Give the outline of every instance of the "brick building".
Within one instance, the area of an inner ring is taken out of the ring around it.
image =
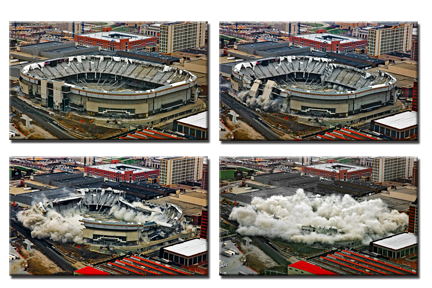
[[[157,37],[150,37],[120,32],[106,31],[108,32],[102,32],[87,34],[79,35],[75,35],[74,41],[81,45],[90,46],[97,46],[107,50],[112,51],[122,50],[127,51],[139,49],[149,46],[157,44]]]
[[[118,163],[108,164],[92,166],[85,166],[85,173],[87,173],[96,176],[104,177],[117,182],[134,182],[141,181],[145,179],[159,176],[159,170],[152,169],[130,165]]]
[[[297,45],[305,47],[311,47],[317,50],[335,52],[335,53],[344,52],[349,52],[354,51],[357,49],[363,49],[367,47],[367,40],[363,39],[359,39],[351,37],[337,35],[326,33],[319,33],[315,34],[308,34],[293,36],[292,34],[290,37],[290,42]]]
[[[351,179],[359,179],[363,176],[372,176],[372,167],[364,167],[352,165],[336,163],[326,163],[322,164],[307,166],[302,166],[302,172],[315,176],[320,176],[329,179],[343,180],[343,181]]]
[[[414,111],[418,112],[418,79],[414,79],[413,85],[413,89],[412,106],[412,111]]]

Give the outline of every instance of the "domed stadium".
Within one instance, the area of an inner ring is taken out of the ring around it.
[[[101,56],[78,56],[55,59],[44,62],[32,63],[22,67],[20,71],[20,88],[30,99],[46,107],[62,111],[78,111],[97,116],[106,117],[114,115],[120,115],[127,118],[144,118],[155,114],[169,111],[189,103],[197,102],[197,77],[190,72],[161,64],[122,57]]]
[[[332,59],[306,56],[284,56],[282,57],[268,58],[243,62],[232,66],[231,81],[234,96],[250,108],[273,112],[280,112],[301,115],[309,115],[331,117],[344,117],[373,110],[385,106],[394,104],[396,99],[396,78],[389,74],[379,71],[378,75],[372,74],[364,70],[349,66],[334,63]]]

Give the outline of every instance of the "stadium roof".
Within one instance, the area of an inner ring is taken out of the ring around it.
[[[288,266],[294,268],[309,272],[315,275],[337,275],[337,274],[326,270],[318,266],[312,264],[305,261],[299,261],[295,263],[294,263]]]
[[[368,167],[357,166],[348,164],[336,163],[323,163],[325,164],[310,165],[305,167],[323,170],[333,172],[331,171],[337,170],[335,171],[342,170],[349,170],[349,172],[356,171],[365,170],[363,169],[368,169]]]
[[[331,41],[340,41],[341,44],[353,42],[363,41],[363,39],[359,39],[351,37],[335,35],[336,34],[324,33],[320,33],[318,34],[312,34],[294,35],[296,36],[294,37],[307,39],[320,42],[324,42],[331,43]]]
[[[75,273],[76,273],[89,276],[101,276],[110,275],[109,273],[102,271],[98,269],[94,268],[90,266],[87,266],[83,268],[75,271]]]
[[[89,166],[90,168],[94,168],[107,171],[123,174],[127,171],[133,171],[134,175],[136,173],[148,172],[150,171],[154,171],[157,169],[152,169],[148,168],[135,166],[127,164],[117,163],[119,164],[105,164],[101,165]]]
[[[200,113],[199,113],[195,115],[184,118],[178,120],[178,123],[180,123],[193,126],[200,128],[207,129],[208,124],[207,123],[207,111],[204,112]]]
[[[404,234],[400,234],[396,235],[373,242],[375,246],[376,245],[394,250],[398,250],[414,245],[418,243],[418,240],[416,235],[412,233],[402,233]]]
[[[399,130],[403,130],[410,127],[417,126],[417,116],[418,116],[416,111],[407,111],[402,113],[387,117],[381,119],[375,120],[375,123],[387,126]]]
[[[128,39],[131,41],[144,40],[153,37],[150,37],[121,32],[109,31],[111,32],[99,32],[97,33],[83,34],[79,36],[110,41],[120,42],[121,39]]]
[[[164,250],[174,253],[189,257],[206,252],[207,252],[207,240],[205,239],[199,238],[201,239],[195,239],[178,244],[164,248]]]

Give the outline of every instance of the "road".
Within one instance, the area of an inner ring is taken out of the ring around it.
[[[282,140],[276,133],[271,130],[271,128],[266,125],[259,120],[260,116],[248,108],[241,104],[236,100],[224,93],[220,93],[220,100],[227,105],[232,109],[245,120],[246,123],[252,127],[257,131],[263,135],[267,139],[273,141],[278,141]]]
[[[36,246],[41,250],[41,252],[53,261],[60,267],[67,272],[72,273],[77,269],[70,264],[65,258],[50,248],[51,244],[46,241],[42,239],[38,240],[31,237],[31,232],[26,228],[22,226],[18,223],[11,219],[10,220],[10,226],[15,229]]]
[[[38,123],[45,129],[54,135],[61,139],[72,140],[77,139],[71,135],[64,129],[54,124],[55,119],[47,115],[35,108],[29,105],[14,97],[10,97],[10,105],[16,108],[31,118]]]

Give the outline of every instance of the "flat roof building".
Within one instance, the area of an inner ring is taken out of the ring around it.
[[[418,138],[418,116],[417,111],[406,111],[401,113],[376,120],[371,121],[371,126],[374,128],[372,130],[390,137],[395,140],[414,140]]]
[[[406,23],[396,24],[389,25],[381,25],[368,30],[367,50],[367,54],[373,56],[377,56],[394,52],[403,51],[408,51],[412,49],[412,45],[413,23]]]
[[[90,46],[97,46],[105,49],[110,51],[123,50],[127,51],[139,49],[152,45],[157,45],[157,37],[149,37],[137,34],[124,33],[122,32],[109,31],[107,32],[102,32],[86,34],[79,35],[75,35],[74,41],[81,45]]]
[[[122,164],[119,163],[115,164],[109,164],[90,166],[85,166],[85,172],[97,176],[104,177],[117,182],[121,181],[130,182],[134,182],[142,180],[153,177],[157,177],[159,174],[158,170],[142,167],[135,166],[127,164]]]
[[[197,114],[180,119],[174,120],[173,128],[174,130],[199,139],[207,139],[208,135],[208,120],[207,118],[208,112],[206,111]]]
[[[184,49],[200,47],[205,45],[206,31],[207,22],[184,22],[181,21],[177,22],[165,23],[160,25],[159,48],[159,52],[169,54],[178,51],[184,50]]]
[[[159,184],[169,186],[173,184],[188,181],[197,181],[202,179],[203,169],[203,157],[193,156],[195,157],[168,157],[160,160],[160,179]]]
[[[332,163],[325,163],[321,164],[306,166],[302,166],[302,172],[315,176],[320,176],[329,179],[334,179],[341,180],[345,181],[349,179],[359,179],[363,176],[371,176],[372,172],[372,168],[368,167],[364,167],[353,165],[348,164]]]
[[[342,52],[348,52],[355,51],[355,49],[361,49],[366,48],[367,44],[367,40],[350,37],[346,36],[342,36],[328,33],[318,33],[316,34],[306,34],[293,36],[292,34],[290,37],[290,42],[297,45],[304,47],[311,47],[317,50],[325,51],[329,51],[337,53]]]
[[[302,260],[297,262],[296,262],[288,266],[288,275],[325,275],[323,276],[332,275],[337,275],[337,274],[330,271],[324,269],[318,266]]]
[[[370,243],[370,251],[376,253],[380,254],[393,259],[396,259],[408,256],[417,253],[418,239],[416,235],[412,233],[402,233],[395,235],[377,240]]]
[[[186,266],[190,266],[207,260],[207,251],[208,249],[207,244],[207,240],[203,238],[199,238],[183,242],[184,243],[176,244],[171,246],[165,247],[161,249],[161,257],[168,260],[172,261],[172,262]]]
[[[372,182],[377,183],[381,183],[392,180],[412,177],[413,171],[414,161],[414,157],[408,157],[410,156],[402,157],[377,157],[373,159],[373,163]]]

